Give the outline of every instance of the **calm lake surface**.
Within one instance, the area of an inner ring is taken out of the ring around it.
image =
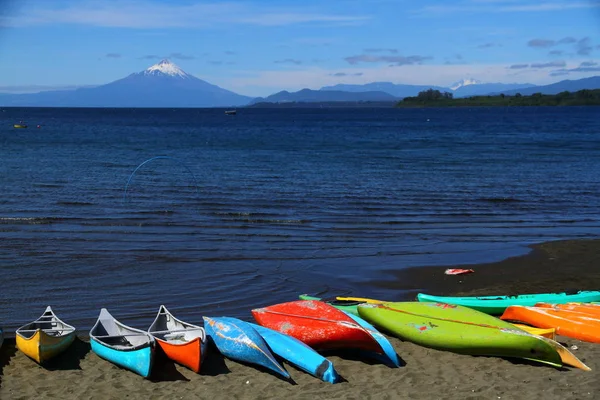
[[[38,316],[48,304],[65,320],[83,331],[89,329],[103,306],[127,324],[146,329],[162,303],[180,318],[199,323],[202,315],[250,318],[250,308],[297,299],[299,293],[343,293],[399,300],[404,294],[368,284],[372,281],[390,276],[385,271],[427,265],[461,265],[498,260],[527,252],[526,245],[549,240],[598,237],[600,233],[600,107],[572,108],[380,109],[240,109],[235,117],[214,109],[1,109],[0,119],[0,321],[9,331]],[[16,130],[12,126],[23,119],[30,129]]]

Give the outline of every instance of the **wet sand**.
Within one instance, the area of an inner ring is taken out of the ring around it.
[[[569,346],[576,345],[575,354],[593,370],[588,372],[567,367],[559,369],[525,361],[488,357],[472,357],[429,349],[396,339],[389,338],[405,365],[395,369],[357,355],[336,353],[328,356],[345,381],[334,385],[322,382],[286,364],[294,382],[285,381],[269,373],[225,359],[212,350],[208,355],[201,374],[195,374],[162,358],[155,364],[153,379],[147,380],[101,359],[92,352],[85,338],[74,343],[69,350],[44,368],[39,366],[15,349],[14,339],[6,340],[0,352],[0,399],[60,398],[69,399],[259,399],[540,399],[592,399],[600,395],[600,345],[559,337],[559,341]],[[500,294],[523,292],[543,292],[569,289],[600,289],[600,241],[585,240],[544,243],[534,247],[531,254],[496,263],[471,266],[477,272],[463,276],[447,276],[442,273],[446,267],[429,267],[392,272],[393,279],[375,284],[437,294]]]

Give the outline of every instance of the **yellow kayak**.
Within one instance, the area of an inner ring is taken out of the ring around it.
[[[51,307],[47,307],[45,312],[38,319],[19,328],[16,332],[16,342],[17,348],[39,364],[41,364],[66,350],[75,339],[75,328],[61,321],[53,312]]]
[[[548,328],[546,329],[542,328],[538,328],[527,325],[519,324],[512,324],[515,326],[531,334],[545,337],[550,339],[555,340],[555,328]]]

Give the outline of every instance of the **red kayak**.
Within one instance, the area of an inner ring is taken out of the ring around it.
[[[383,354],[383,350],[376,340],[363,328],[343,312],[324,302],[312,300],[299,300],[252,310],[253,317],[261,325],[296,338],[316,350],[325,350],[345,348],[371,351]]]

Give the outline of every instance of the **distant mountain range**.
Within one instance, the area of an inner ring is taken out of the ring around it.
[[[522,95],[529,95],[540,92],[539,93],[553,95],[566,91],[573,92],[585,89],[600,89],[600,76],[596,76],[594,77],[585,78],[577,80],[566,80],[543,86],[535,86],[518,90],[508,90],[496,91],[492,94],[498,94],[502,93],[506,95],[514,95],[519,92]]]
[[[382,91],[362,91],[352,92],[340,90],[317,90],[303,89],[296,92],[281,91],[265,98],[260,97],[252,100],[249,105],[263,102],[272,103],[297,102],[321,102],[344,101],[398,101],[397,97],[389,93]]]
[[[233,107],[295,103],[377,103],[381,105],[398,101],[405,97],[414,96],[424,90],[431,89],[453,93],[455,98],[481,95],[516,94],[528,95],[539,92],[545,94],[556,94],[563,91],[577,91],[583,89],[600,89],[600,76],[575,80],[565,80],[545,86],[538,86],[526,83],[522,84],[485,83],[471,78],[462,80],[449,86],[395,84],[391,82],[374,82],[361,85],[349,84],[340,84],[322,87],[318,90],[305,89],[295,92],[282,91],[266,97],[253,98],[235,93],[204,81],[185,72],[175,64],[165,59],[141,72],[134,73],[126,77],[101,86],[81,88],[74,90],[47,91],[38,93],[16,94],[0,93],[0,106],[82,107]]]

